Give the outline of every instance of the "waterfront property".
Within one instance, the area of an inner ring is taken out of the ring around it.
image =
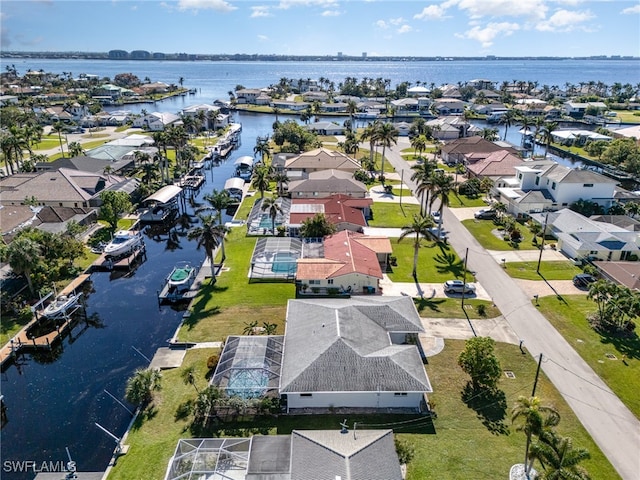
[[[156,192],[143,200],[142,204],[144,208],[140,215],[140,222],[153,223],[163,222],[168,218],[174,215],[178,209],[178,198],[182,193],[183,189],[175,185],[168,185],[161,188]]]
[[[423,411],[427,408],[426,394],[432,392],[417,345],[409,343],[409,339],[424,331],[413,301],[410,297],[387,297],[375,296],[346,299],[298,299],[288,301],[283,361],[280,384],[280,395],[286,398],[287,411],[292,413],[298,410],[340,408],[373,409],[390,409],[394,411]]]

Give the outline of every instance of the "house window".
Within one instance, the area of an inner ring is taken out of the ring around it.
[[[564,207],[568,206],[568,203],[563,203],[562,206]]]
[[[590,251],[590,255],[597,255],[598,253],[598,251]]]
[[[328,279],[327,282],[327,284],[332,285],[334,284],[334,279]]]
[[[583,187],[588,188],[592,187],[595,185],[591,183],[589,184],[583,184]]]
[[[535,182],[536,185],[539,185],[540,178],[538,177],[536,177]]]
[[[320,280],[309,280],[309,284],[312,285],[320,285]]]
[[[521,180],[523,175],[521,174],[523,173],[519,173],[518,175],[518,179]]]
[[[396,392],[395,391],[394,396],[406,396],[408,395],[407,392]]]
[[[312,394],[310,393],[302,393],[301,392],[300,397],[312,397]]]
[[[556,183],[554,181],[552,184],[552,188],[554,191],[556,187]]]

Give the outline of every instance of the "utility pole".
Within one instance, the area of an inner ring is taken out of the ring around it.
[[[464,265],[463,270],[463,283],[462,292],[461,303],[461,307],[464,312],[464,303],[465,299],[466,281],[467,264],[468,252],[468,248],[467,246],[465,253]]]
[[[531,396],[534,397],[535,395],[536,390],[540,371],[542,359],[543,356],[541,352],[540,354],[536,372],[534,383]]]
[[[542,234],[542,242],[540,250],[539,257],[537,265],[537,271],[536,269],[537,274],[540,274],[540,267],[545,240],[547,223],[548,221],[548,216],[549,212],[547,212],[545,218],[544,227],[543,225]]]
[[[400,199],[399,204],[401,208],[402,206],[403,188],[403,184],[404,180],[403,179],[404,173],[404,169],[401,169],[401,175],[400,194]]]

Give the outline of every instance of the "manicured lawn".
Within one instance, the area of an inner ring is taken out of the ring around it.
[[[520,279],[531,280],[571,280],[576,274],[583,273],[580,268],[567,261],[542,261],[540,264],[540,276],[537,272],[537,262],[509,262],[505,270],[511,277]]]
[[[591,328],[586,319],[588,314],[597,311],[595,303],[584,296],[578,295],[569,295],[560,300],[555,296],[540,297],[538,307],[545,316],[590,366],[632,412],[636,417],[640,418],[640,398],[637,393],[640,389],[640,339],[636,336],[626,338],[600,335]],[[607,358],[606,354],[615,354],[616,360]]]
[[[410,204],[400,205],[396,203],[379,202],[375,202],[372,207],[373,219],[368,221],[369,226],[374,227],[401,228],[412,223],[414,214],[420,214],[420,209],[419,205]]]
[[[623,110],[614,110],[617,114],[617,118],[623,123],[627,123],[634,124],[640,123],[640,116],[637,111]]]
[[[424,299],[415,298],[414,301],[417,309],[421,317],[428,318],[465,318],[465,313],[471,319],[488,319],[497,317],[501,314],[500,310],[489,301],[476,299],[465,299],[465,309],[463,312],[460,298],[429,298],[425,297]],[[485,311],[485,315],[479,315],[478,310],[479,305],[484,305]]]
[[[522,355],[516,345],[496,344],[496,354],[503,370],[514,371],[515,379],[501,378],[499,385],[500,394],[487,398],[480,396],[469,402],[463,401],[462,394],[469,377],[457,366],[457,358],[464,345],[462,340],[446,340],[444,351],[430,358],[426,369],[435,392],[429,397],[438,415],[434,421],[435,435],[402,434],[402,429],[396,428],[396,433],[416,446],[416,456],[409,466],[408,479],[421,479],[457,480],[470,477],[476,480],[508,478],[509,469],[513,464],[522,462],[525,448],[525,435],[516,431],[510,420],[511,409],[520,395],[530,395],[536,368],[536,361],[528,355]],[[554,405],[561,413],[561,420],[556,430],[560,435],[573,437],[574,446],[588,448],[592,458],[582,464],[594,479],[611,479],[620,478],[579,422],[558,392],[542,372],[535,394],[547,405]]]
[[[462,278],[464,267],[463,260],[458,257],[455,251],[446,244],[426,240],[422,240],[418,255],[418,263],[417,274],[419,282],[428,283],[440,283],[453,278]],[[388,276],[393,282],[414,282],[412,274],[413,267],[414,245],[415,235],[411,235],[398,242],[397,238],[390,239],[393,251],[392,255],[397,258],[397,266],[392,266]],[[468,281],[472,281],[471,275],[467,274]]]
[[[536,250],[537,246],[532,243],[533,237],[527,227],[520,225],[519,228],[522,234],[522,239],[514,249],[511,243],[497,237],[493,232],[497,230],[498,226],[491,220],[484,220],[468,219],[461,222],[484,248],[490,250],[501,250],[505,251],[514,250]]]
[[[393,195],[399,198],[402,196],[402,198],[409,197],[413,197],[411,190],[403,186],[402,190],[399,188],[393,188],[392,191]],[[386,182],[389,183],[391,182]]]
[[[399,438],[415,446],[415,456],[408,466],[407,480],[437,479],[456,480],[469,477],[471,471],[475,480],[491,480],[507,477],[510,466],[521,461],[525,446],[525,434],[516,431],[509,419],[510,411],[518,396],[529,395],[536,368],[536,361],[528,355],[522,355],[516,345],[496,344],[496,353],[503,369],[513,371],[516,379],[503,378],[499,384],[499,394],[488,398],[480,396],[465,403],[461,394],[469,378],[457,365],[457,358],[464,345],[463,341],[447,340],[443,351],[429,359],[426,369],[434,390],[429,399],[438,415],[434,421],[424,416],[406,415],[347,415],[347,424],[358,422],[358,429],[376,428],[392,428]],[[156,395],[151,409],[138,417],[125,443],[131,446],[129,452],[120,458],[109,476],[109,480],[162,480],[179,438],[191,438],[190,418],[178,414],[179,407],[196,398],[194,386],[185,384],[180,374],[190,366],[195,367],[196,386],[202,390],[207,384],[206,358],[218,351],[203,349],[187,351],[182,367],[163,371],[162,388]],[[289,434],[294,429],[336,429],[346,415],[315,415],[293,416],[281,415],[226,423],[205,432],[205,436],[250,436],[256,434]],[[556,390],[542,373],[536,393],[547,404],[552,404],[560,411],[561,421],[556,430],[562,435],[572,437],[576,446],[588,448],[592,458],[582,464],[594,479],[616,479],[620,478],[582,427]]]
[[[486,207],[487,203],[485,202],[484,197],[478,197],[474,198],[463,195],[457,195],[453,194],[449,196],[449,208],[474,207]]]
[[[245,237],[245,227],[232,228],[227,237],[225,269],[217,279],[216,284],[212,286],[207,281],[195,299],[191,316],[185,320],[179,334],[179,340],[196,342],[213,341],[221,341],[231,334],[242,334],[246,323],[256,320],[260,325],[264,322],[276,323],[280,334],[284,332],[284,323],[287,300],[295,296],[295,287],[293,283],[249,283],[248,275],[251,258],[256,241],[256,237]]]
[[[42,150],[46,150],[54,148],[60,148],[60,143],[59,139],[57,135],[51,135],[47,136],[43,136],[41,141],[32,146],[33,151]],[[66,143],[63,134],[62,143],[66,149]]]

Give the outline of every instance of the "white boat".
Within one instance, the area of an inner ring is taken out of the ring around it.
[[[63,315],[71,308],[75,306],[78,302],[80,296],[75,294],[70,294],[68,295],[60,295],[43,310],[43,315],[48,318],[52,318],[59,317]]]
[[[142,236],[138,233],[126,230],[121,230],[116,232],[112,240],[104,247],[104,255],[112,257],[116,257],[130,253],[142,245]]]
[[[180,262],[175,266],[170,274],[167,278],[167,285],[172,292],[185,290],[189,288],[195,279],[197,272],[197,268],[187,262]]]
[[[367,110],[363,112],[356,112],[354,115],[355,118],[360,119],[377,119],[380,112],[377,110]]]

